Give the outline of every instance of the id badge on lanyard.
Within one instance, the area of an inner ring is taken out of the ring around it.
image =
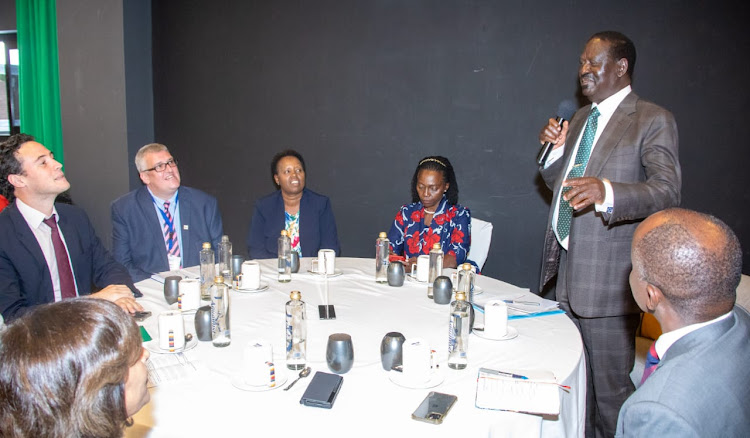
[[[181,268],[181,258],[180,256],[168,255],[169,270],[171,271],[178,270]]]

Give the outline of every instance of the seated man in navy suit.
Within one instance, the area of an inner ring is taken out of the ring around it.
[[[630,284],[635,299],[641,309],[654,315],[661,325],[663,333],[650,349],[641,386],[629,397],[620,410],[617,426],[617,437],[639,437],[750,437],[750,367],[750,317],[747,311],[735,304],[737,287],[741,279],[742,253],[738,239],[729,227],[715,217],[683,209],[669,209],[650,216],[636,229],[632,243]]]
[[[143,146],[135,156],[135,164],[144,186],[121,197],[112,203],[111,212],[113,227],[113,250],[115,259],[126,266],[135,282],[160,272],[198,265],[200,251],[204,242],[210,242],[215,250],[224,232],[216,198],[196,189],[182,186],[177,162],[164,145],[154,143]]]
[[[59,194],[71,187],[62,171],[62,166],[48,149],[26,134],[17,134],[0,144],[0,191],[13,202],[0,213],[0,310],[6,322],[23,314],[36,305],[86,295],[111,301],[131,313],[144,309],[135,301],[134,296],[141,296],[124,267],[115,261],[99,240],[85,212],[74,206],[54,202]]]

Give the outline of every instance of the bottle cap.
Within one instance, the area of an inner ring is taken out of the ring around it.
[[[203,249],[210,249],[211,247],[211,243],[209,242],[204,242],[202,246]]]
[[[228,235],[223,235],[222,238],[222,242],[228,242],[229,240],[229,239]]]
[[[222,283],[224,282],[224,278],[223,275],[217,275],[216,277],[215,275],[214,282],[217,283]]]
[[[466,299],[466,293],[463,291],[457,291],[455,297],[457,301],[465,301]]]
[[[433,250],[440,249],[442,248],[440,247],[442,247],[440,243],[435,243],[432,248]]]
[[[472,265],[469,263],[464,263],[461,268],[463,269],[461,270],[472,270]]]
[[[291,299],[294,300],[299,300],[301,299],[301,295],[300,291],[291,291],[290,296]]]
[[[379,238],[385,238],[387,237],[387,233],[385,232],[380,232],[379,234]]]
[[[281,230],[281,233],[279,233],[283,236],[287,236],[288,234],[287,230]]]

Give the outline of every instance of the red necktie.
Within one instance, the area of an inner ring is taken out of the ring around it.
[[[42,221],[50,227],[52,240],[56,259],[59,278],[61,297],[63,299],[76,297],[75,283],[67,252],[64,244],[60,236],[56,220],[56,216],[54,214],[49,218]]]
[[[641,382],[641,386],[645,382],[648,377],[654,372],[658,365],[660,361],[660,359],[655,349],[655,341],[650,347],[647,353],[646,363],[643,375]]]

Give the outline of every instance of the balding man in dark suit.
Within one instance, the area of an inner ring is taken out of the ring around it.
[[[625,403],[620,412],[617,428],[617,437],[750,437],[750,367],[750,315],[742,308],[735,305],[737,287],[741,279],[742,253],[738,239],[728,226],[715,217],[683,209],[669,209],[650,216],[636,230],[632,245],[632,270],[630,282],[634,298],[643,311],[653,314],[664,331],[651,348],[652,363],[645,370],[643,383]]]
[[[630,87],[635,60],[635,47],[627,37],[617,32],[599,32],[589,39],[580,58],[579,79],[582,93],[593,103],[582,108],[563,126],[551,118],[538,137],[541,142],[552,142],[555,146],[539,172],[554,195],[547,226],[540,290],[557,274],[556,298],[581,332],[587,363],[587,411],[586,436],[614,436],[618,410],[634,389],[628,375],[634,361],[635,337],[640,312],[628,288],[630,244],[633,233],[640,220],[659,210],[678,205],[680,200],[681,174],[678,158],[678,139],[676,121],[668,111],[637,96]]]

